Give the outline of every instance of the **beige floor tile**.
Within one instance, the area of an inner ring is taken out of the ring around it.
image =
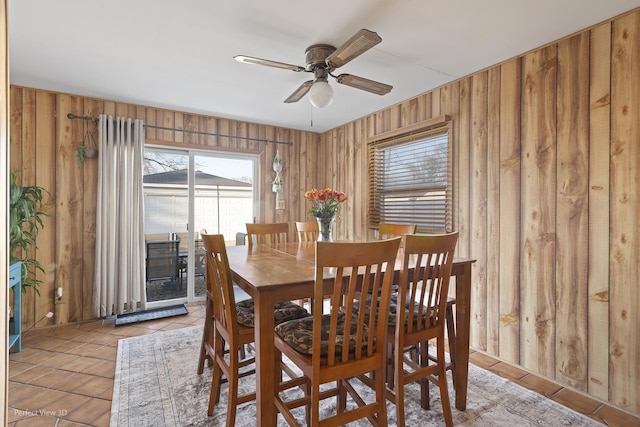
[[[100,377],[111,378],[113,381],[115,370],[116,362],[97,359],[99,362],[83,370],[82,373],[99,376]]]
[[[57,427],[86,427],[86,424],[78,423],[64,419],[60,419],[58,424]]]
[[[520,379],[528,375],[528,372],[516,367],[506,363],[500,362],[493,365],[488,369],[494,373],[510,380],[515,381]]]
[[[60,353],[52,351],[44,350],[36,350],[36,352],[34,353],[25,360],[26,363],[30,363],[36,365],[52,359],[60,355]]]
[[[623,411],[606,405],[604,405],[594,413],[594,418],[600,422],[604,422],[607,426],[614,427],[629,427],[633,426],[637,427],[640,426],[640,417],[636,417]]]
[[[51,407],[51,403],[65,396],[66,392],[52,389],[41,388],[39,391],[14,404],[13,406],[21,409],[38,412]]]
[[[90,369],[93,365],[104,362],[100,359],[92,358],[93,357],[75,356],[74,354],[74,359],[63,365],[59,368],[66,370],[77,372],[83,372],[88,369]]]
[[[40,427],[53,427],[57,426],[57,418],[48,416],[34,416],[30,417],[26,417],[18,421],[14,425],[14,427],[33,427],[35,426]]]
[[[46,336],[48,337],[43,337],[39,339],[34,339],[32,343],[31,341],[28,345],[32,348],[47,350],[50,350],[54,348],[59,345],[64,344],[66,340],[61,338],[51,337],[53,336]]]
[[[24,409],[23,407],[17,406],[21,401],[32,396],[41,392],[45,389],[43,388],[31,385],[27,385],[16,383],[15,382],[11,384],[8,395],[8,406]]]
[[[73,392],[81,395],[91,397],[97,397],[106,391],[113,388],[113,380],[109,378],[93,377],[92,379],[77,387]]]
[[[78,394],[74,393],[66,393],[64,396],[52,403],[58,412],[60,418],[64,418],[70,412],[85,404],[91,400],[91,397]]]
[[[488,369],[499,361],[491,357],[480,352],[475,352],[471,354],[469,359],[471,363],[484,369]]]
[[[62,366],[74,361],[78,356],[71,354],[58,353],[57,355],[50,358],[51,359],[43,360],[39,365],[54,368],[61,368]]]
[[[44,375],[30,382],[30,384],[42,387],[49,388],[53,388],[56,384],[66,380],[75,374],[75,373],[63,370],[56,369],[52,369],[50,373]]]
[[[41,350],[33,348],[23,348],[21,352],[15,353],[15,352],[10,354],[9,356],[9,360],[11,361],[18,362],[24,362],[28,360],[28,359],[37,355],[41,352]]]
[[[30,363],[25,363],[9,361],[9,377],[10,379],[15,376],[19,375],[24,372],[34,367],[34,365]]]
[[[51,349],[53,351],[63,353],[72,353],[74,349],[81,347],[87,344],[80,341],[72,340],[70,339],[59,345]],[[78,332],[82,334],[82,331]]]
[[[78,408],[68,413],[66,417],[67,420],[98,427],[103,426],[108,426],[111,407],[111,401],[93,398]],[[105,414],[107,414],[106,423],[104,421]]]
[[[55,369],[45,367],[33,366],[31,368],[9,377],[12,381],[16,381],[22,383],[27,383],[32,384],[39,378],[45,375],[52,373]]]
[[[537,392],[547,397],[551,396],[560,390],[563,387],[550,381],[532,374],[526,376],[515,382],[523,386],[524,387]]]
[[[586,396],[572,390],[563,388],[555,394],[551,396],[551,399],[561,404],[569,407],[580,413],[587,415],[592,414],[600,407],[601,403],[592,398]]]
[[[98,339],[104,339],[104,333],[101,333],[94,330],[95,331],[89,331],[84,334],[78,336],[74,338],[74,340],[89,343],[93,342]]]
[[[85,383],[93,378],[93,376],[80,373],[76,373],[66,379],[61,381],[55,385],[56,389],[65,391],[69,392],[73,392],[79,387]]]

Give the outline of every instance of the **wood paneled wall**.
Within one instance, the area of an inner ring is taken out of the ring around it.
[[[461,233],[457,253],[477,259],[473,269],[471,346],[636,414],[640,413],[640,285],[640,41],[640,9],[625,15],[335,129],[323,135],[321,157],[327,161],[319,172],[324,181],[348,193],[351,199],[337,224],[341,237],[358,238],[368,235],[366,197],[366,141],[371,137],[444,114],[451,116],[454,153],[455,228]]]
[[[38,237],[37,258],[45,270],[44,274],[37,272],[41,281],[39,297],[30,289],[23,298],[23,329],[92,319],[92,292],[94,269],[97,163],[96,159],[87,159],[78,166],[76,159],[76,147],[83,145],[85,130],[92,132],[97,142],[97,124],[67,118],[67,114],[95,117],[102,112],[109,115],[143,119],[145,123],[158,126],[288,142],[293,145],[277,144],[240,139],[146,128],[146,142],[175,147],[259,154],[260,161],[260,185],[259,217],[260,222],[290,222],[292,236],[295,230],[292,222],[305,219],[307,206],[302,196],[305,190],[320,185],[316,180],[315,167],[320,136],[314,133],[120,103],[12,86],[10,93],[11,109],[10,138],[11,168],[25,185],[36,184],[45,188],[50,194],[46,199],[45,209],[49,214]],[[275,195],[270,188],[275,175],[270,165],[277,149],[283,161],[284,196],[286,210],[275,210]],[[63,287],[63,299],[55,303],[54,293],[58,287]],[[56,314],[51,320],[44,317],[49,310]]]

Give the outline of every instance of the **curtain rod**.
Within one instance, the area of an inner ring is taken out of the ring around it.
[[[163,127],[159,126],[144,124],[144,127],[156,129],[161,130],[173,131],[177,131],[185,133],[190,133],[210,136],[214,136],[232,138],[242,139],[251,141],[264,142],[278,144],[282,144],[291,146],[294,144],[291,142],[276,141],[265,139],[256,138],[241,136],[229,135],[214,133],[199,131],[183,129]],[[97,123],[98,119],[87,116],[78,116],[71,113],[67,113],[67,118],[72,119],[78,119],[88,121],[92,121]]]

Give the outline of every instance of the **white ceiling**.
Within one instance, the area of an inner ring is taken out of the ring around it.
[[[105,1],[68,0],[9,0],[10,84],[110,100],[320,132],[325,131],[382,109],[640,6],[640,0],[328,0],[314,2],[299,0],[115,0]],[[306,96],[295,104],[282,103],[301,83],[311,78],[311,74],[235,62],[232,56],[240,54],[304,66],[304,51],[310,44],[325,43],[339,46],[362,27],[377,32],[384,41],[338,70],[335,74],[348,73],[393,85],[391,93],[380,96],[329,81],[334,90],[334,102],[325,109],[313,109]]]

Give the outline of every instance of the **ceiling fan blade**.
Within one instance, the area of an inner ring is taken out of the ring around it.
[[[393,86],[360,77],[347,74],[342,74],[336,77],[336,81],[341,84],[342,84],[373,93],[379,95],[384,95],[390,92]]]
[[[378,34],[366,29],[361,29],[348,40],[327,57],[326,62],[335,69],[342,66],[373,47],[382,41]]]
[[[305,82],[294,91],[284,102],[287,103],[293,103],[298,101],[307,94],[313,84],[313,80],[310,80]]]
[[[304,67],[275,61],[252,57],[241,55],[237,55],[233,58],[239,62],[251,64],[255,64],[273,67],[283,69],[285,69],[297,72],[306,71]]]

